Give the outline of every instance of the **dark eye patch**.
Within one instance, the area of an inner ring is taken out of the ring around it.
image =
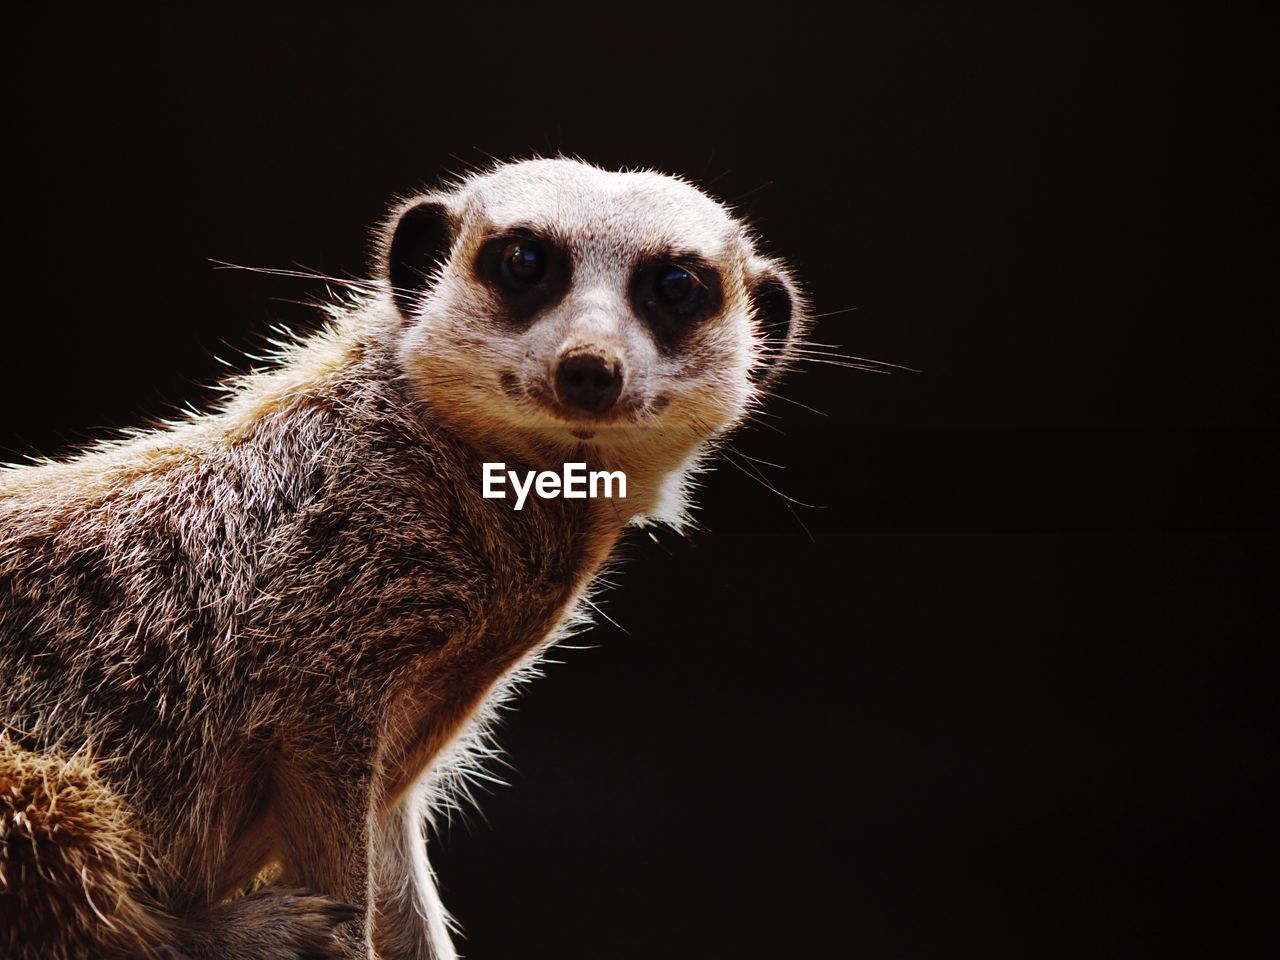
[[[631,297],[638,314],[648,325],[658,346],[666,353],[675,353],[687,337],[702,321],[718,312],[722,299],[722,287],[719,272],[707,261],[695,255],[673,255],[644,263],[635,271],[631,286]]]
[[[569,258],[557,243],[528,229],[518,228],[489,237],[482,243],[475,260],[475,272],[477,279],[495,291],[506,307],[513,322],[526,325],[539,313],[559,302],[567,292],[571,279],[571,268]]]

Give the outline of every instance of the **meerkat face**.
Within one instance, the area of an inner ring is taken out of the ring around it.
[[[784,267],[757,254],[747,229],[718,203],[686,182],[651,172],[614,173],[570,160],[537,160],[506,165],[467,180],[451,191],[415,198],[395,212],[384,241],[385,277],[406,325],[399,355],[411,387],[437,413],[490,436],[516,436],[548,446],[613,448],[710,439],[739,422],[787,353],[801,313],[801,300]]]

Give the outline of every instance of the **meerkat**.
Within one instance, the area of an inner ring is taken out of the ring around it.
[[[218,409],[102,444],[73,459],[7,468],[0,476],[0,947],[5,958],[169,958],[173,960],[286,960],[290,958],[454,958],[449,919],[437,896],[425,846],[428,807],[513,680],[574,623],[594,578],[630,525],[683,522],[691,477],[724,434],[742,423],[790,357],[806,305],[787,267],[759,252],[754,234],[728,208],[685,181],[652,172],[611,172],[571,159],[542,159],[497,166],[399,204],[378,232],[376,277],[332,313],[326,328],[289,348],[274,367],[238,379]],[[569,461],[626,474],[625,498],[529,498],[522,508],[480,495],[483,464],[558,471]]]

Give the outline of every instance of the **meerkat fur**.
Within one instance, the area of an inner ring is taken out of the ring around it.
[[[456,956],[427,858],[424,819],[488,749],[487,718],[544,649],[582,621],[588,590],[630,524],[684,521],[693,471],[762,398],[804,324],[804,301],[785,267],[758,252],[754,236],[729,210],[684,181],[652,172],[610,172],[570,159],[503,164],[399,203],[377,237],[377,274],[315,334],[287,347],[272,368],[235,380],[217,409],[104,443],[73,459],[7,468],[0,479],[0,956],[16,960],[144,957],[174,960],[276,960],[319,957],[442,960]],[[480,496],[481,465],[492,461],[543,469],[574,461],[627,473],[626,499],[531,500],[522,511]]]

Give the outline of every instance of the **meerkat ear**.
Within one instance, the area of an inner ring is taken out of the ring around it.
[[[785,267],[777,261],[758,259],[748,268],[748,291],[752,306],[754,323],[759,341],[758,357],[751,377],[758,382],[765,382],[780,373],[794,337],[803,323],[804,301],[797,285]]]
[[[384,276],[390,285],[394,302],[403,316],[408,318],[434,280],[440,266],[447,261],[456,231],[455,217],[446,197],[431,195],[414,199],[393,212],[389,220],[384,243]]]

